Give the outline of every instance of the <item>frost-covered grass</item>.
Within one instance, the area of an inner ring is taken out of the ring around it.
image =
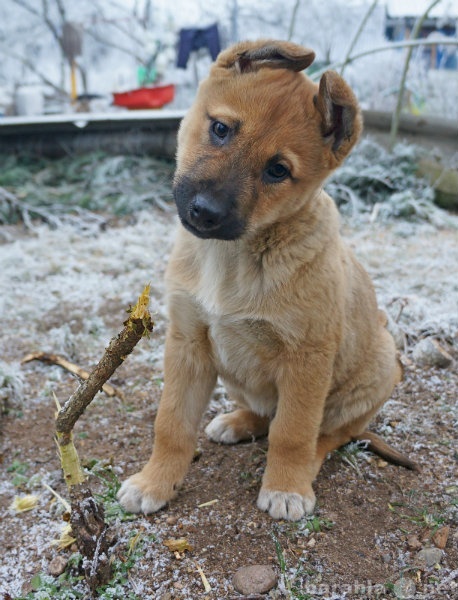
[[[18,202],[13,202],[0,192],[0,223],[15,223],[23,219],[29,227],[33,227],[32,219],[37,218],[55,226],[65,223],[79,224],[86,228],[102,224],[100,214],[121,216],[136,213],[155,204],[166,211],[170,208],[172,199],[171,183],[174,164],[145,156],[109,155],[98,152],[76,157],[66,157],[52,160],[9,157],[0,170],[0,186],[15,196]],[[371,138],[364,138],[343,165],[331,177],[325,186],[343,213],[355,217],[370,213],[373,220],[403,218],[443,225],[447,221],[446,214],[434,205],[434,190],[428,181],[417,174],[419,160],[424,153],[418,146],[399,143],[390,153]]]
[[[359,144],[339,169],[332,175],[327,184],[327,190],[334,199],[342,213],[356,218],[370,212],[372,220],[406,219],[417,222],[429,222],[439,226],[451,223],[445,212],[437,208],[434,203],[435,192],[427,179],[418,175],[418,162],[425,153],[419,146],[400,143],[395,146],[391,153],[372,139],[366,137]]]
[[[171,191],[172,163],[145,156],[120,155],[112,156],[98,152],[76,157],[67,156],[63,158],[51,160],[42,158],[33,160],[29,157],[0,157],[3,163],[0,169],[0,185],[15,195],[19,203],[13,203],[0,193],[0,223],[14,223],[24,219],[24,210],[32,218],[38,217],[56,226],[63,222],[92,219],[90,213],[101,212],[119,216],[133,213],[155,204],[165,208],[172,198]]]

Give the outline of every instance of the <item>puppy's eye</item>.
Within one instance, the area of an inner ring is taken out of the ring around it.
[[[219,121],[216,121],[212,123],[211,128],[212,133],[218,138],[222,140],[222,139],[226,138],[229,132],[229,127],[223,123]]]
[[[288,168],[281,163],[275,163],[268,166],[264,172],[264,180],[269,183],[277,183],[282,181],[286,179],[290,174]]]

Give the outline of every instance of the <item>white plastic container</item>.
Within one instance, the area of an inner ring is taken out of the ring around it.
[[[42,115],[44,111],[44,100],[43,93],[40,87],[36,86],[21,86],[16,90],[15,97],[15,111],[18,116]]]

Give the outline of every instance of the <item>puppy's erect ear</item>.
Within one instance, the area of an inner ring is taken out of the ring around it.
[[[244,73],[256,71],[262,68],[281,69],[287,69],[299,72],[308,67],[313,61],[315,57],[315,53],[309,49],[293,43],[270,40],[260,40],[256,42],[243,42],[232,47],[220,54],[217,63],[220,66],[227,68],[234,67],[240,73]]]
[[[331,145],[332,151],[340,161],[346,156],[358,139],[362,129],[362,121],[361,112],[357,101],[351,89],[342,78],[335,71],[326,71],[321,77],[318,94],[314,97],[315,105],[320,115],[322,135]]]

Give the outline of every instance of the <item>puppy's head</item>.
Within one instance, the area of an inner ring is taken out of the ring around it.
[[[276,221],[290,217],[312,198],[327,176],[342,162],[358,139],[362,126],[358,104],[351,90],[337,72],[325,72],[317,85],[300,72],[315,60],[313,51],[291,43],[266,40],[238,44],[222,52],[212,68],[209,76],[200,86],[195,102],[181,124],[178,138],[177,167],[174,183],[174,195],[182,225],[198,237],[234,240],[248,232],[254,232]]]

